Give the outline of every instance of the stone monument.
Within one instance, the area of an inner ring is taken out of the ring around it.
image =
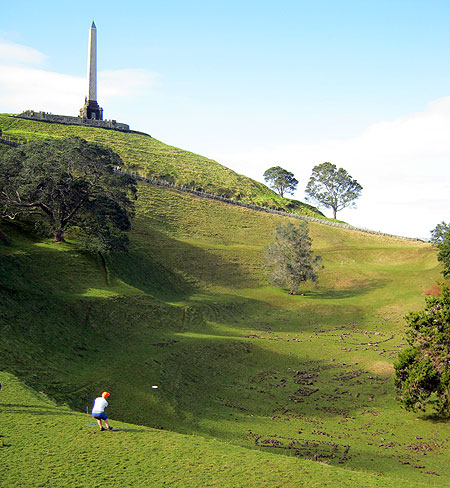
[[[103,109],[98,105],[97,98],[97,29],[93,21],[89,33],[88,66],[87,70],[89,85],[88,95],[85,99],[85,103],[78,116],[55,115],[51,113],[41,111],[27,110],[16,116],[16,117],[63,124],[74,125],[80,125],[125,131],[129,131],[130,129],[128,124],[118,122],[115,120],[103,120]]]
[[[85,105],[80,111],[80,116],[87,119],[94,120],[103,120],[103,109],[98,105],[97,98],[97,29],[93,20],[89,33],[88,62],[88,67],[87,71],[89,84],[88,97],[85,98]]]

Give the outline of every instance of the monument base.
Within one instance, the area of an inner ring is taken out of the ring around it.
[[[98,105],[97,101],[85,100],[85,104],[83,108],[80,109],[80,117],[90,120],[103,120],[103,109]]]

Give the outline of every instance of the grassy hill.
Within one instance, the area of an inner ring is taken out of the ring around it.
[[[181,186],[185,186],[258,205],[289,211],[320,218],[324,218],[323,214],[314,207],[298,201],[282,198],[264,185],[229,169],[210,159],[165,144],[149,136],[138,133],[126,133],[109,130],[41,122],[0,115],[0,126],[5,136],[26,140],[32,140],[48,137],[58,138],[72,136],[76,136],[112,147],[122,158],[127,170],[136,172],[142,176],[163,179]]]
[[[403,314],[423,307],[424,293],[440,276],[435,253],[428,244],[309,224],[314,247],[326,264],[317,287],[306,285],[302,297],[268,286],[261,264],[263,247],[269,242],[276,224],[286,218],[211,201],[170,189],[140,184],[137,215],[133,224],[129,254],[109,257],[110,280],[106,283],[101,263],[72,242],[56,245],[49,240],[34,238],[15,225],[0,225],[12,245],[0,245],[0,381],[5,385],[0,394],[0,451],[8,486],[49,484],[63,487],[68,475],[80,486],[124,486],[127,482],[139,486],[307,486],[449,486],[447,463],[450,453],[449,439],[439,419],[404,412],[394,400],[392,362],[405,344]],[[98,433],[85,410],[104,388],[112,392],[108,414],[120,432]],[[33,460],[24,469],[18,459]],[[79,454],[69,459],[68,449]]]

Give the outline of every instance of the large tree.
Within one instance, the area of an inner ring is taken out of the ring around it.
[[[450,277],[450,224],[446,224],[445,222],[442,222],[436,226],[431,233],[431,241],[435,244],[439,251],[438,256],[438,260],[443,263],[444,268],[442,273],[446,278]]]
[[[270,184],[271,188],[275,189],[279,194],[282,198],[284,195],[284,193],[288,193],[293,194],[299,182],[295,179],[294,174],[278,166],[275,167],[272,167],[266,170],[264,174],[264,180]]]
[[[314,167],[305,191],[307,196],[307,201],[313,201],[322,206],[333,209],[333,218],[336,219],[337,212],[345,208],[356,206],[354,201],[359,197],[363,188],[358,182],[349,175],[345,169],[341,168],[337,169],[336,165],[329,162],[325,162]]]
[[[27,217],[45,223],[55,242],[64,242],[65,236],[69,229],[84,238],[86,244],[102,252],[118,249],[123,249],[126,245],[127,239],[124,233],[130,229],[130,220],[134,214],[133,198],[136,194],[136,182],[134,178],[114,171],[123,164],[120,157],[109,148],[75,137],[63,139],[48,139],[29,143],[5,152],[0,159],[0,216],[12,219]]]
[[[322,260],[320,256],[315,256],[311,248],[312,241],[309,236],[308,227],[306,222],[300,222],[298,226],[295,226],[291,223],[283,224],[279,224],[276,229],[275,240],[266,246],[265,251],[266,265],[270,273],[270,282],[276,286],[288,286],[290,294],[294,294],[298,289],[300,284],[309,280],[316,283],[318,276],[318,272],[322,267]]]
[[[450,415],[450,289],[442,285],[442,295],[438,297],[427,297],[425,310],[415,313],[411,313],[406,317],[409,327],[407,334],[408,348],[400,354],[395,365],[395,383],[397,391],[397,398],[407,410],[418,411],[430,407],[440,415]]]

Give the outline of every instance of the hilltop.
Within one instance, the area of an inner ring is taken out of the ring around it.
[[[298,201],[283,198],[261,183],[239,174],[208,158],[167,145],[145,134],[134,132],[123,132],[98,128],[42,122],[0,115],[0,127],[6,137],[14,137],[20,140],[33,140],[46,137],[58,138],[76,136],[112,147],[120,155],[124,162],[125,169],[143,176],[160,179],[183,186],[266,207],[293,212],[314,217],[325,218],[322,213],[312,206]]]
[[[101,262],[72,241],[57,246],[48,239],[36,238],[15,224],[0,224],[12,245],[0,245],[0,379],[5,389],[0,393],[2,449],[11,486],[18,486],[25,475],[30,487],[50,480],[53,486],[63,486],[68,477],[80,473],[79,486],[87,486],[99,472],[90,461],[101,445],[101,460],[119,472],[101,479],[110,486],[132,481],[179,486],[306,486],[447,486],[450,481],[446,464],[450,451],[450,439],[436,420],[402,411],[396,402],[392,384],[393,362],[405,344],[403,315],[423,307],[423,296],[441,275],[434,250],[427,244],[309,223],[314,250],[323,257],[325,267],[316,286],[303,287],[303,296],[289,296],[286,291],[268,286],[262,265],[262,251],[277,224],[289,218],[229,205],[171,189],[140,183],[137,213],[130,236],[130,253],[111,255],[108,261],[109,279],[106,283]],[[112,392],[108,415],[122,431],[103,440],[83,414],[99,391],[106,389]],[[57,453],[65,451],[57,434],[65,423],[68,442],[80,453],[74,465]],[[47,451],[42,470],[38,461],[23,470],[17,460],[25,451],[33,457]],[[45,124],[33,127],[33,137],[55,136],[64,126]],[[32,425],[24,445],[17,430],[17,414]],[[126,140],[137,135],[116,133],[117,151],[135,151]],[[85,138],[109,137],[112,132],[86,128]],[[173,155],[173,168],[185,165]]]

